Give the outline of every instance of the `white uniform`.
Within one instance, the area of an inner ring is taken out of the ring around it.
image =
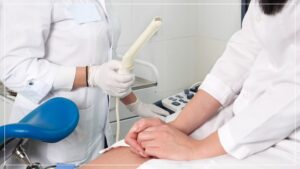
[[[217,62],[202,84],[201,88],[210,94],[220,102],[225,107],[218,115],[192,134],[192,137],[200,139],[203,138],[213,131],[218,130],[219,137],[222,145],[228,154],[220,157],[203,160],[198,160],[190,162],[163,160],[151,160],[143,164],[139,169],[152,169],[162,167],[165,169],[182,169],[186,168],[209,169],[238,169],[242,168],[253,169],[280,169],[284,168],[293,169],[300,169],[300,163],[300,46],[300,0],[289,0],[282,12],[274,16],[268,16],[262,13],[257,0],[253,0],[244,20],[242,30],[233,35],[223,55]]]
[[[233,101],[233,111],[234,117],[218,130],[221,143],[226,152],[238,159],[242,159],[248,156],[266,149],[291,135],[290,139],[296,139],[292,133],[295,129],[300,127],[300,111],[299,107],[300,103],[300,57],[300,46],[299,42],[300,36],[299,32],[300,30],[300,2],[297,0],[290,0],[279,14],[275,16],[264,15],[256,0],[250,6],[249,12],[246,16],[242,30],[233,35],[223,55],[217,62],[210,73],[206,78],[201,88],[209,93],[225,106]]]
[[[107,95],[100,88],[81,88],[75,91],[71,91],[75,75],[76,66],[100,65],[111,59],[112,55],[112,46],[114,46],[118,34],[113,34],[112,27],[112,22],[109,18],[106,7],[105,0],[4,0],[1,12],[1,41],[0,76],[5,85],[18,93],[13,109],[12,114],[11,122],[16,122],[18,121],[42,102],[50,98],[59,96],[71,99],[76,103],[80,110],[80,121],[75,131],[68,137],[62,141],[54,144],[36,143],[30,146],[35,147],[29,150],[32,158],[43,163],[53,163],[62,162],[79,164],[87,161],[93,159],[104,146],[105,135],[108,127],[107,115],[109,106]]]

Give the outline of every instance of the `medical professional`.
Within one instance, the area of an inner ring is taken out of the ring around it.
[[[17,122],[44,101],[54,97],[65,97],[75,102],[80,110],[80,121],[75,131],[68,137],[59,143],[49,144],[34,142],[28,145],[27,150],[33,161],[38,161],[44,164],[54,164],[58,162],[79,164],[84,163],[96,157],[99,151],[104,148],[105,144],[111,140],[108,123],[109,101],[108,95],[120,97],[132,112],[147,117],[157,116],[161,114],[166,115],[166,112],[154,106],[142,102],[129,90],[134,81],[134,75],[130,74],[121,75],[117,73],[120,66],[120,62],[112,59],[113,54],[116,47],[119,34],[118,25],[109,13],[107,2],[102,0],[3,0],[1,15],[1,65],[0,69],[1,81],[9,88],[18,92],[11,115],[11,122]]]
[[[120,159],[128,162],[125,164],[136,164],[133,168],[139,164],[148,161],[137,168],[142,169],[152,169],[162,165],[164,169],[188,168],[207,169],[217,169],[221,168],[234,169],[246,168],[275,169],[299,169],[300,165],[300,71],[300,46],[299,42],[300,36],[300,4],[299,0],[252,0],[248,11],[244,19],[242,29],[233,35],[229,41],[225,51],[204,80],[197,93],[173,122],[166,123],[158,119],[142,119],[132,127],[125,140],[130,146],[131,151],[136,152],[135,157],[124,148],[115,149],[105,154],[91,164],[108,164],[112,165]],[[149,160],[149,156],[155,158]],[[88,164],[85,169],[89,168]]]

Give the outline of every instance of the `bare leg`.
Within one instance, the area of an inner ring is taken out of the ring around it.
[[[115,148],[105,153],[95,160],[81,167],[80,169],[135,169],[143,163],[150,159],[144,158],[143,158],[131,152],[129,148],[127,147],[118,147],[120,148]]]

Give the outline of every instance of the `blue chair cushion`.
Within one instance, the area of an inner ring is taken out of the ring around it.
[[[19,138],[26,138],[40,141],[50,143],[58,142],[68,136],[76,127],[78,123],[79,119],[79,112],[77,106],[71,101],[67,99],[63,98],[54,98],[49,100],[42,104],[31,112],[20,121],[17,123],[0,126],[0,145],[6,141],[10,139]]]

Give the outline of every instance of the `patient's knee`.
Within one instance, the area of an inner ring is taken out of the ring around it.
[[[88,164],[84,165],[81,169],[135,169],[140,165],[150,159],[144,158],[143,158],[131,152],[129,148],[127,147],[118,147],[120,148],[115,148],[101,155],[100,157],[93,161]]]

